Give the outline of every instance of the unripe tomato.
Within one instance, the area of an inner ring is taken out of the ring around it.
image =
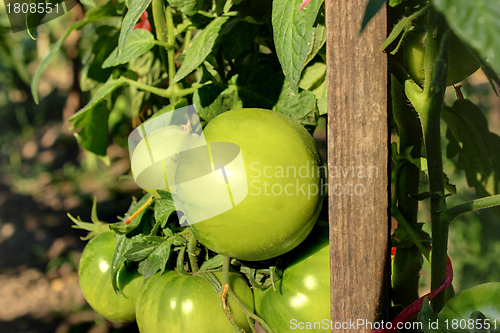
[[[135,148],[131,157],[131,168],[135,179],[138,185],[158,198],[157,189],[163,189],[170,192],[172,190],[168,184],[168,179],[174,179],[177,165],[177,159],[179,154],[193,142],[198,139],[198,135],[190,133],[175,125],[170,125],[156,130],[150,133],[144,138],[139,143]]]
[[[330,271],[328,225],[319,220],[314,229],[304,242],[295,249],[285,255],[285,267],[282,278],[276,285],[277,293],[271,288],[264,290],[254,289],[256,313],[263,318],[275,333],[282,333],[295,331],[320,332],[330,332]]]
[[[115,234],[111,231],[106,231],[94,237],[85,247],[80,260],[78,274],[80,287],[85,298],[91,307],[106,319],[113,322],[131,322],[135,320],[135,303],[143,283],[142,275],[135,270],[131,270],[123,266],[118,273],[118,284],[124,296],[117,295],[113,289],[111,282],[111,264],[116,242]]]
[[[141,333],[167,333],[171,332],[194,333],[233,333],[234,329],[224,313],[220,297],[210,284],[203,277],[195,275],[191,276],[182,275],[175,271],[170,271],[161,275],[158,273],[149,278],[141,292],[137,302],[137,323]],[[231,288],[250,311],[254,311],[253,295],[244,278],[239,275],[231,274],[230,279]],[[249,324],[244,313],[234,301],[228,296],[227,300],[231,315],[246,332],[251,332]],[[223,273],[215,273],[216,277],[221,281]]]
[[[472,332],[487,331],[496,332],[500,331],[500,282],[496,282],[478,285],[463,291],[447,302],[438,315],[439,325],[444,331],[451,332]],[[476,311],[480,311],[487,319],[471,319],[471,314]]]
[[[197,141],[181,155],[176,174],[177,195],[197,239],[212,251],[237,259],[253,261],[268,259],[290,251],[306,238],[318,217],[323,200],[324,191],[322,173],[318,163],[319,157],[316,145],[311,135],[299,124],[285,115],[272,111],[260,109],[242,109],[223,113],[212,120],[203,131],[208,148]]]
[[[481,66],[474,56],[456,36],[452,34],[449,39],[448,50],[448,63],[447,86],[455,84],[463,80],[471,75]],[[409,34],[404,41],[404,64],[410,76],[419,83],[423,82],[425,76],[424,73],[425,46],[427,34]]]

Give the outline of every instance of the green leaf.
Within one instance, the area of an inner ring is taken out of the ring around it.
[[[284,79],[283,75],[273,72],[270,68],[266,68],[258,65],[254,65],[250,66],[239,66],[237,69],[237,74],[231,78],[231,82],[236,82],[238,89],[238,94],[245,108],[260,108],[271,109],[278,101],[283,85]]]
[[[240,109],[243,107],[243,103],[239,97],[237,87],[233,85],[229,85],[225,90],[223,86],[218,84],[212,84],[200,88],[193,94],[193,102],[199,115],[205,120],[210,121],[218,115],[227,111],[232,110]],[[223,89],[220,93],[217,91]]]
[[[389,0],[389,6],[394,7],[395,7],[400,4],[404,2],[406,0]]]
[[[86,6],[91,7],[96,7],[96,5],[94,1],[95,0],[80,0],[80,3]]]
[[[80,118],[84,117],[86,112],[93,109],[97,104],[101,102],[112,92],[118,88],[126,84],[129,80],[125,77],[121,77],[117,79],[110,78],[106,83],[102,85],[99,89],[92,97],[85,107],[81,109],[67,120],[69,121],[73,121],[77,122]],[[76,128],[74,123],[72,129]]]
[[[422,326],[424,333],[439,333],[441,332],[437,327],[435,328],[430,324],[435,323],[438,325],[438,317],[429,303],[429,299],[427,295],[423,301],[422,308],[419,313],[418,315],[418,319],[422,324]]]
[[[63,35],[53,46],[49,52],[40,63],[40,64],[36,71],[31,83],[31,89],[35,103],[38,104],[39,101],[38,96],[38,82],[42,74],[49,64],[52,59],[61,47],[64,41],[69,35],[72,31],[77,30],[81,28],[88,23],[117,15],[118,6],[113,5],[111,1],[104,6],[93,9],[87,13],[87,17],[83,19],[72,24],[66,31]]]
[[[153,48],[155,44],[153,34],[147,30],[143,29],[134,29],[131,33],[122,53],[118,57],[118,46],[113,51],[107,58],[102,65],[102,68],[106,68],[113,67],[118,65],[127,63],[133,59],[137,58],[141,56]]]
[[[320,115],[323,115],[327,113],[327,85],[326,78],[321,85],[313,91],[313,92],[317,99],[317,104],[318,110]]]
[[[361,29],[361,33],[370,21],[378,12],[383,6],[386,2],[386,0],[369,0],[369,1],[366,7],[362,22]]]
[[[299,82],[299,87],[306,90],[313,90],[317,88],[321,84],[325,81],[326,69],[326,63],[317,62],[312,65],[305,68],[302,74],[302,78]]]
[[[154,237],[150,236],[142,238],[139,242],[135,242],[131,244],[131,245],[123,254],[126,260],[133,261],[140,261],[144,259],[150,255],[157,247],[166,240],[161,237]]]
[[[294,94],[290,88],[288,82],[285,82],[281,93],[277,103],[272,109],[276,111],[286,115],[294,119],[299,119],[304,117],[316,108],[316,98],[314,94],[310,91],[306,90],[301,91],[299,94]]]
[[[44,0],[30,0],[29,3],[30,4],[34,3],[38,6],[39,3],[43,4],[43,10],[36,10],[34,13],[29,10],[26,14],[26,25],[28,33],[32,39],[36,39],[34,35],[36,28],[41,22],[46,15],[45,11],[46,7],[45,5],[46,1]],[[60,4],[63,0],[55,0],[55,1],[48,3],[49,7],[53,9],[56,5]],[[52,11],[55,12],[55,10]]]
[[[297,92],[299,82],[302,70],[306,63],[305,61],[309,52],[315,29],[314,24],[318,15],[319,10],[323,4],[323,0],[311,1],[303,10],[299,10],[303,0],[274,0],[272,10],[272,25],[274,33],[274,40],[276,47],[276,52],[286,78],[293,92]]]
[[[168,219],[172,213],[176,211],[175,204],[169,192],[170,198],[164,197],[155,200],[154,209],[154,214],[156,222],[160,224],[162,228],[165,228]]]
[[[146,259],[140,262],[138,270],[143,276],[146,279],[155,274],[159,269],[161,275],[164,271],[167,263],[171,253],[171,247],[174,241],[174,237],[170,237],[165,241],[160,244]]]
[[[123,20],[120,33],[118,45],[118,52],[120,56],[124,49],[128,39],[135,25],[138,21],[143,12],[147,9],[152,0],[135,0],[131,2],[129,8]]]
[[[456,140],[461,144],[461,148],[458,157],[457,167],[465,171],[467,181],[469,186],[475,187],[485,181],[492,172],[492,157],[494,154],[491,148],[491,138],[487,121],[480,109],[470,101],[466,100],[468,106],[464,108],[457,100],[451,108],[445,107],[442,111],[442,116]]]
[[[212,51],[218,39],[222,27],[230,17],[217,17],[200,32],[193,39],[187,48],[185,58],[179,70],[174,77],[174,83],[178,82],[189,74],[195,69],[202,64],[205,59]]]
[[[110,77],[113,73],[113,68],[109,68],[103,69],[103,64],[105,60],[109,57],[117,45],[118,41],[118,32],[115,30],[109,34],[101,35],[95,43],[92,51],[94,55],[89,64],[89,68],[87,74],[88,78],[101,83],[105,83]]]
[[[244,50],[251,46],[258,33],[260,28],[259,25],[240,20],[239,22],[235,24],[229,32],[222,35],[221,41],[223,54],[226,59],[234,59],[238,57],[241,53]]]
[[[109,111],[105,102],[100,102],[92,108],[81,117],[76,118],[72,125],[73,130],[82,127],[79,132],[75,134],[80,145],[86,149],[100,156],[104,156],[107,154],[108,138],[108,121]]]
[[[223,256],[219,254],[214,257],[208,260],[204,261],[201,267],[200,266],[200,270],[211,270],[216,269],[223,266]]]
[[[132,237],[128,237],[125,235],[120,235],[117,239],[117,241],[113,255],[111,266],[111,279],[112,285],[114,290],[118,295],[123,296],[117,282],[118,272],[126,260],[123,254],[131,247],[133,243],[138,242],[145,236],[140,233]]]
[[[203,1],[201,0],[168,0],[168,4],[169,3],[171,7],[180,9],[181,12],[188,16],[192,16],[193,15],[198,11],[201,6]]]
[[[484,59],[490,60],[494,69],[500,73],[500,43],[498,43],[498,37],[500,34],[500,8],[498,0],[431,0],[436,9],[444,15],[448,24],[458,37],[480,53]]]
[[[314,29],[312,40],[304,62],[305,67],[318,53],[324,45],[326,41],[326,34],[325,15],[324,10],[321,10],[318,16],[317,23],[315,30]]]

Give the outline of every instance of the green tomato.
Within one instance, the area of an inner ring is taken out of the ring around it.
[[[223,113],[212,120],[204,130],[204,140],[197,141],[180,156],[176,176],[176,186],[178,199],[196,237],[200,242],[212,251],[234,258],[251,261],[265,260],[286,253],[302,242],[310,232],[320,212],[324,195],[323,181],[316,144],[310,134],[299,124],[285,115],[272,111],[260,109],[242,109]]]
[[[475,329],[480,330],[479,324],[484,329],[489,329],[485,326],[488,324],[491,332],[500,332],[500,282],[496,282],[478,285],[463,291],[447,302],[438,315],[439,325],[444,331],[453,332],[475,332]],[[471,319],[471,314],[476,311],[480,311],[485,316],[487,320],[483,319]]]
[[[78,274],[80,287],[85,298],[91,307],[98,313],[108,320],[114,322],[131,322],[135,320],[135,303],[143,283],[142,275],[135,270],[130,270],[124,266],[119,270],[117,279],[118,285],[121,289],[123,296],[117,295],[113,289],[111,282],[111,269],[112,259],[115,248],[116,240],[114,232],[110,231],[106,231],[92,238],[85,247],[80,260]]]
[[[182,275],[175,271],[170,271],[161,275],[158,273],[148,279],[138,298],[137,305],[137,323],[141,333],[167,333],[172,332],[195,333],[233,333],[234,329],[224,313],[219,295],[207,281],[201,276],[194,275],[190,276]],[[254,311],[253,295],[244,278],[239,275],[231,274],[230,279],[231,288],[250,311]],[[247,332],[251,330],[243,310],[228,296],[228,305],[232,316],[240,326]],[[216,277],[221,281],[222,273],[215,273]]]
[[[455,84],[465,79],[479,69],[480,65],[476,58],[456,36],[452,34],[449,39],[449,50],[448,63],[447,86]],[[405,67],[412,78],[419,83],[423,82],[425,77],[424,71],[425,46],[427,34],[409,34],[404,41],[404,61]]]
[[[148,134],[146,138],[143,138],[135,148],[131,157],[131,167],[136,183],[150,193],[159,198],[159,196],[156,190],[161,189],[171,192],[175,192],[168,183],[168,179],[174,180],[178,155],[192,143],[200,137],[183,130],[180,126],[171,125],[156,130]]]
[[[294,330],[312,332],[330,332],[330,271],[328,225],[319,220],[314,229],[305,241],[295,249],[285,255],[285,267],[282,278],[276,285],[277,293],[271,288],[264,290],[254,289],[256,313],[265,320],[275,333],[290,332]]]

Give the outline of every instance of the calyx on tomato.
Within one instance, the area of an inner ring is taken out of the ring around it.
[[[458,38],[454,33],[449,37],[448,50],[448,63],[447,86],[455,84],[465,79],[479,69],[480,65],[476,58]],[[404,66],[407,70],[409,75],[416,81],[420,83],[425,79],[424,70],[425,48],[427,34],[422,34],[410,33],[404,40]]]
[[[319,156],[315,142],[305,128],[290,118],[278,112],[260,109],[241,109],[223,113],[212,120],[204,130],[205,145],[201,147],[197,141],[181,155],[176,172],[176,190],[184,212],[197,239],[210,250],[237,259],[251,261],[265,260],[290,251],[306,238],[318,217],[323,200],[324,193],[322,171],[319,165]]]
[[[182,275],[176,271],[170,271],[161,275],[158,273],[149,278],[141,292],[137,302],[137,323],[141,333],[163,333],[167,332],[204,333],[233,333],[234,329],[224,312],[219,295],[206,279],[198,274],[190,276]],[[254,311],[253,297],[252,292],[242,276],[235,274],[231,274],[229,280],[232,289],[249,310]],[[229,296],[227,301],[231,316],[235,319],[239,326],[244,328],[246,332],[251,332],[249,324],[243,311]],[[222,273],[215,273],[218,280],[222,281]]]
[[[141,274],[135,270],[122,266],[118,273],[117,280],[123,296],[116,295],[111,283],[111,271],[112,259],[116,243],[115,233],[111,231],[107,231],[93,237],[85,247],[80,260],[78,274],[80,287],[85,298],[91,307],[106,319],[113,322],[131,322],[135,320],[135,303],[144,280]]]
[[[328,223],[322,221],[318,221],[312,232],[301,245],[284,256],[285,266],[282,278],[276,285],[277,293],[271,288],[264,290],[254,289],[256,314],[264,319],[275,333],[289,332],[293,329],[310,328],[307,332],[325,332],[325,326],[314,329],[313,322],[330,324],[330,273]]]

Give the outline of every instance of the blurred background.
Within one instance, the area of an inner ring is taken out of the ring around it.
[[[87,305],[78,286],[77,269],[80,256],[85,243],[79,239],[87,232],[72,228],[67,212],[89,222],[93,197],[97,198],[97,211],[101,221],[116,222],[118,214],[123,216],[130,204],[133,196],[141,197],[142,192],[130,178],[120,176],[128,174],[130,169],[126,138],[130,130],[121,119],[129,117],[126,103],[118,103],[109,121],[110,131],[109,161],[104,161],[94,155],[79,148],[66,120],[84,104],[86,96],[79,90],[79,76],[84,50],[92,46],[89,30],[76,31],[71,34],[40,80],[40,105],[34,104],[29,85],[35,70],[52,45],[64,32],[67,26],[82,16],[79,5],[65,15],[39,27],[37,40],[32,40],[26,31],[11,33],[3,2],[0,6],[0,262],[0,329],[1,333],[137,332],[136,325],[118,325],[107,322]],[[450,253],[455,269],[454,287],[457,292],[477,284],[500,280],[500,218],[488,210],[478,213],[470,213],[452,223],[450,238]],[[466,97],[481,107],[490,121],[490,130],[500,135],[500,99],[494,95],[484,75],[479,71],[464,83],[463,91]],[[453,184],[457,185],[458,194],[449,198],[450,204],[472,199],[474,195],[467,187],[463,172],[458,172],[452,162],[446,162],[445,170]],[[324,156],[326,152],[324,119],[315,134]],[[422,294],[428,287],[428,265],[424,264],[422,276]],[[454,101],[454,91],[450,87],[447,97],[449,101]],[[429,219],[424,214],[421,221]]]

